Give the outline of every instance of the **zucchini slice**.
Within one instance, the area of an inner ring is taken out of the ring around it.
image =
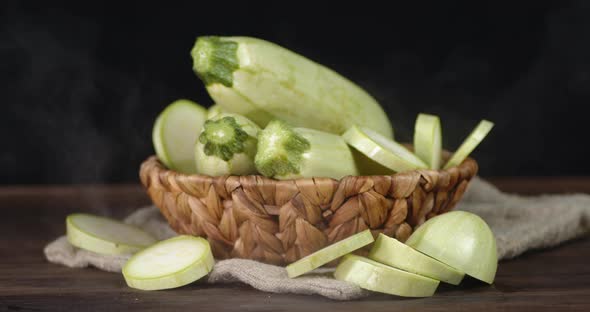
[[[346,131],[343,135],[344,140],[350,145],[366,156],[380,164],[394,171],[399,172],[417,169],[426,169],[428,166],[418,157],[403,146],[396,142],[370,129],[359,127],[355,125]]]
[[[164,109],[155,122],[152,134],[154,148],[159,159],[170,169],[183,173],[192,174],[197,172],[195,165],[194,154],[194,148],[208,113],[206,109],[195,103],[188,100],[177,100]]]
[[[88,214],[82,214],[78,213],[69,215],[66,219],[67,240],[73,245],[79,248],[102,254],[112,254],[110,255],[133,253],[142,249],[158,241],[143,230],[132,225],[126,224],[115,220]]]
[[[189,284],[207,275],[212,269],[214,264],[214,260],[209,243],[204,238],[182,235],[166,240],[162,241],[150,247],[139,252],[130,258],[125,265],[122,272],[128,286],[134,288],[144,290],[155,290],[175,288]]]
[[[376,240],[369,254],[369,258],[378,262],[409,272],[428,277],[454,285],[459,285],[465,274],[457,270],[406,245],[393,238],[380,234]]]
[[[491,122],[486,120],[482,120],[477,126],[470,134],[461,145],[455,152],[443,168],[446,169],[457,166],[463,162],[469,155],[483,140],[495,125]]]
[[[365,246],[375,241],[370,231],[371,230],[365,230],[317,251],[287,266],[286,269],[289,277],[292,278],[296,277],[313,270],[327,263]]]
[[[440,168],[442,147],[442,134],[439,116],[424,114],[419,114],[416,121],[414,136],[414,146],[415,154],[421,159],[426,162],[430,169],[437,170]]]
[[[425,297],[432,296],[439,285],[439,281],[426,277],[390,267],[367,258],[354,255],[346,255],[338,266],[334,274],[336,279],[349,282],[357,285],[362,288],[373,291],[406,297]]]

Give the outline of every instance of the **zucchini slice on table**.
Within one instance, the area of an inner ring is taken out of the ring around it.
[[[87,214],[76,213],[69,215],[66,219],[67,240],[73,245],[79,248],[103,254],[122,254],[133,253],[142,249],[156,242],[156,239],[140,228],[111,219]]]
[[[432,218],[420,226],[407,240],[406,244],[419,251],[475,278],[490,284],[494,281],[498,263],[495,237],[489,227],[483,219],[475,214],[463,211],[453,211]]]
[[[402,243],[395,239],[380,233],[369,254],[369,258],[378,262],[413,273],[428,277],[454,285],[459,285],[465,274],[461,272]]]
[[[182,235],[166,240],[162,241],[150,247],[139,252],[129,259],[125,265],[122,272],[129,287],[145,290],[155,290],[175,288],[189,284],[207,275],[212,269],[214,264],[214,260],[209,243],[204,238]]]
[[[362,288],[373,291],[406,297],[425,297],[432,296],[439,285],[439,281],[426,277],[387,266],[367,258],[351,254],[344,257],[334,273],[336,279],[349,282],[357,285]]]

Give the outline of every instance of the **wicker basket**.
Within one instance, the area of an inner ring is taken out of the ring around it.
[[[348,176],[339,181],[327,178],[315,178],[279,181],[261,176],[229,176],[213,177],[201,175],[185,175],[166,169],[153,155],[141,165],[140,173],[141,181],[155,205],[159,208],[174,230],[179,233],[205,237],[209,240],[215,257],[221,259],[234,257],[252,259],[278,265],[288,264],[328,245],[368,228],[375,234],[382,232],[403,242],[409,237],[415,227],[434,216],[451,210],[463,195],[470,180],[476,175],[479,166],[470,157],[459,166],[444,170],[418,170],[400,173],[389,176]]]

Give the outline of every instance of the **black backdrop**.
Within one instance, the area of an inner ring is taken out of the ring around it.
[[[119,2],[115,5],[95,1],[90,6],[85,0],[62,6],[53,1],[3,1],[0,5],[0,105],[3,117],[0,123],[0,183],[89,183],[137,181],[138,164],[151,153],[151,126],[159,111],[176,98],[189,98],[207,106],[212,104],[201,83],[192,72],[189,51],[198,35],[249,35],[273,41],[331,67],[364,87],[381,102],[394,124],[397,139],[410,141],[416,113],[425,112],[441,115],[443,123],[444,145],[450,149],[455,148],[480,118],[488,118],[497,125],[487,140],[474,153],[484,176],[524,175],[589,175],[590,167],[585,151],[588,117],[582,112],[590,99],[590,1],[513,1],[507,2],[455,1],[401,2],[384,7],[357,1],[349,7],[320,8],[293,1],[278,1],[272,6],[255,6],[249,1],[236,5],[226,1],[194,1],[179,3],[168,1]]]

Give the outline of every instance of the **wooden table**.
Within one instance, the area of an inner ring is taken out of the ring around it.
[[[38,311],[57,310],[78,311],[95,310],[99,311],[158,310],[185,311],[226,311],[239,310],[272,311],[311,310],[332,311],[402,311],[421,310],[432,311],[527,310],[540,311],[569,310],[590,311],[590,238],[586,237],[549,250],[531,252],[514,260],[500,262],[495,284],[490,286],[471,280],[458,287],[442,285],[434,297],[423,299],[403,299],[382,295],[376,295],[359,301],[338,302],[316,296],[282,295],[261,292],[240,284],[221,286],[198,283],[175,290],[148,292],[137,291],[127,287],[121,275],[92,269],[71,269],[45,262],[42,250],[45,244],[65,232],[64,221],[66,214],[81,211],[122,218],[133,209],[150,202],[139,185],[111,185],[106,186],[78,186],[0,187],[0,311]],[[590,192],[590,178],[498,178],[492,180],[503,190],[529,194],[544,192]]]

